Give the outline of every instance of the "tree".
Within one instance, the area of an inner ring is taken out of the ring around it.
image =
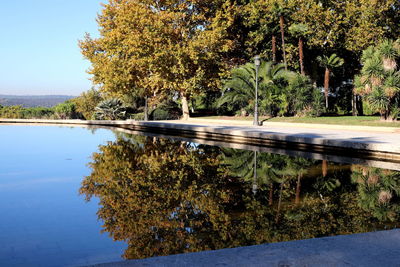
[[[318,56],[317,60],[320,64],[320,66],[325,68],[324,83],[325,101],[325,105],[328,110],[328,102],[329,88],[329,84],[331,72],[334,68],[338,68],[344,64],[344,60],[336,55],[337,54],[333,54],[330,56],[322,56],[324,57]]]
[[[70,100],[75,104],[76,108],[76,111],[82,114],[82,116],[86,119],[92,119],[94,116],[96,106],[100,103],[103,99],[99,91],[93,88],[92,89],[82,93],[80,96],[72,99]]]
[[[310,115],[315,116],[319,116],[319,111],[321,108],[321,103],[320,101],[321,93],[319,89],[313,87],[311,82],[308,76],[303,75],[296,73],[290,79],[288,84],[285,89],[286,102],[288,103],[286,111],[287,115],[302,116],[308,116]]]
[[[246,55],[249,60],[256,52],[266,56],[265,51],[269,52],[271,48],[271,35],[275,35],[275,26],[279,25],[279,21],[273,11],[274,4],[284,7],[288,10],[290,15],[285,16],[285,24],[290,26],[297,24],[307,25],[308,30],[307,39],[307,55],[305,59],[305,72],[309,73],[313,82],[323,80],[324,73],[318,73],[318,63],[315,59],[323,52],[327,54],[336,53],[346,59],[343,72],[336,75],[338,83],[342,81],[347,82],[354,79],[354,75],[359,71],[361,51],[385,38],[396,39],[400,34],[400,28],[396,26],[400,18],[400,2],[396,0],[381,1],[357,0],[340,1],[336,0],[322,1],[298,0],[257,0],[250,2],[239,11],[247,15],[245,23],[248,33],[244,40]],[[298,67],[298,49],[293,48],[298,45],[298,36],[286,31],[285,38],[287,62],[289,67]]]
[[[100,208],[97,214],[104,222],[103,227],[116,240],[123,240],[129,243],[123,257],[130,259],[222,248],[235,246],[236,242],[251,242],[256,235],[251,233],[257,230],[245,222],[246,214],[237,216],[235,202],[243,202],[241,195],[243,191],[240,187],[240,182],[226,175],[223,168],[219,168],[216,151],[210,147],[196,147],[191,143],[149,138],[134,138],[125,137],[100,147],[100,151],[93,154],[92,173],[84,179],[80,192],[88,200],[95,196],[100,199]],[[261,240],[265,240],[266,235],[259,234]],[[236,223],[229,223],[235,219]]]
[[[400,114],[400,71],[397,62],[400,58],[400,41],[385,40],[376,46],[372,46],[364,50],[362,58],[363,67],[360,75],[355,78],[355,92],[363,96],[364,96],[374,110],[380,113],[382,120],[391,121],[396,120],[398,115]]]
[[[59,104],[54,107],[54,110],[57,116],[61,119],[75,119],[77,114],[76,113],[76,108],[75,104],[71,101],[67,101],[63,103],[61,103]]]
[[[248,63],[240,67],[236,68],[231,71],[231,77],[225,82],[223,94],[218,103],[219,107],[225,104],[236,105],[238,109],[251,113],[254,109],[255,89],[256,73],[254,63]],[[260,106],[264,109],[263,113],[266,114],[268,107],[272,111],[278,109],[279,107],[280,96],[283,91],[280,81],[281,79],[288,80],[295,74],[285,70],[283,64],[275,64],[272,62],[268,62],[262,61],[259,70],[259,88]]]
[[[281,37],[282,47],[283,56],[283,60],[285,68],[286,71],[287,69],[286,51],[285,42],[285,29],[284,31],[285,25],[285,16],[287,12],[287,10],[283,5],[278,3],[279,2],[274,2],[273,11],[278,17],[279,15],[279,21]]]
[[[98,19],[100,28],[100,38],[92,40],[89,35],[80,44],[83,53],[92,63],[91,73],[96,84],[100,84],[104,90],[121,94],[137,92],[139,88],[144,88],[143,96],[148,97],[158,94],[164,95],[173,92],[179,93],[181,99],[183,118],[187,119],[189,115],[188,100],[192,94],[218,88],[220,75],[225,72],[227,66],[223,59],[223,53],[228,52],[234,43],[228,37],[227,31],[232,23],[232,17],[235,13],[234,7],[228,0],[208,1],[191,0],[185,1],[171,0],[167,1],[145,0],[140,1],[126,0],[111,0],[109,4],[104,5],[104,9]]]
[[[299,57],[300,69],[300,73],[303,75],[305,75],[304,64],[304,48],[303,50],[304,44],[303,39],[306,35],[308,32],[308,26],[300,23],[301,24],[292,24],[289,28],[289,32],[294,36],[298,38],[298,45]]]
[[[371,213],[372,215],[380,220],[384,220],[397,221],[399,218],[400,207],[398,203],[395,199],[400,195],[400,176],[399,172],[393,171],[354,165],[352,168],[352,172],[351,179],[357,186],[359,196],[358,201],[359,204],[362,209]]]
[[[398,38],[400,31],[399,27],[394,26],[399,23],[399,15],[400,5],[399,1],[394,0],[382,1],[358,0],[353,0],[349,1],[346,1],[343,8],[346,15],[344,18],[343,30],[345,34],[345,40],[344,44],[345,48],[360,55],[360,52],[370,46],[379,42],[383,39],[387,38],[391,39]]]

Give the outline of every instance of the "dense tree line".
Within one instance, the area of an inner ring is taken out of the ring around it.
[[[362,51],[386,39],[395,40],[399,37],[400,3],[396,0],[381,1],[357,0],[344,1],[330,0],[326,1],[306,0],[227,0],[209,1],[187,0],[183,1],[171,0],[166,1],[150,0],[110,0],[104,7],[98,18],[100,37],[95,39],[88,35],[80,43],[82,54],[93,64],[89,71],[92,75],[93,81],[107,97],[134,98],[139,99],[144,108],[144,114],[164,101],[173,101],[181,105],[183,117],[187,118],[191,108],[214,108],[232,70],[250,61],[257,54],[261,55],[263,62],[282,63],[286,71],[290,70],[308,76],[309,83],[302,87],[324,88],[326,111],[349,113],[354,108],[351,104],[361,100],[364,96],[353,97],[354,76],[360,72],[362,67]],[[285,115],[303,114],[312,104],[310,98],[304,105],[304,110],[299,112],[290,108],[281,106],[276,112]],[[275,106],[291,99],[284,99],[280,94],[288,95],[287,85],[281,86],[282,90],[271,97],[276,98]],[[315,94],[311,88],[306,94]],[[236,111],[246,108],[242,105]]]
[[[46,107],[37,107],[27,108],[20,106],[6,106],[2,107],[0,104],[0,118],[25,119],[74,119],[79,118],[79,114],[76,111],[74,104],[67,101],[50,108]]]

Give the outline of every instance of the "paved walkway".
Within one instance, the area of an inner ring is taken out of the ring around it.
[[[370,267],[382,266],[389,267],[400,266],[400,230],[391,230],[378,232],[312,239],[235,248],[167,256],[105,264],[93,265],[97,267],[101,267],[154,266],[253,266],[274,266],[278,267],[313,266],[357,266]]]

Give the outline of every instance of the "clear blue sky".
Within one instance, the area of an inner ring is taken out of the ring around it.
[[[106,0],[6,0],[1,2],[0,13],[0,94],[28,94],[32,95],[47,94],[58,94],[77,95],[91,88],[91,82],[87,79],[91,77],[85,72],[91,64],[82,58],[78,45],[78,40],[84,37],[85,32],[89,32],[94,36],[98,36],[96,18],[101,9],[101,3]]]

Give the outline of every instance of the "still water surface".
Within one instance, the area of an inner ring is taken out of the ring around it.
[[[205,145],[193,142],[118,133],[103,129],[66,128],[37,126],[0,126],[0,148],[1,154],[0,177],[0,266],[75,266],[180,253],[335,235],[367,232],[398,227],[400,207],[400,171],[390,170],[353,164],[344,164],[263,152]]]

